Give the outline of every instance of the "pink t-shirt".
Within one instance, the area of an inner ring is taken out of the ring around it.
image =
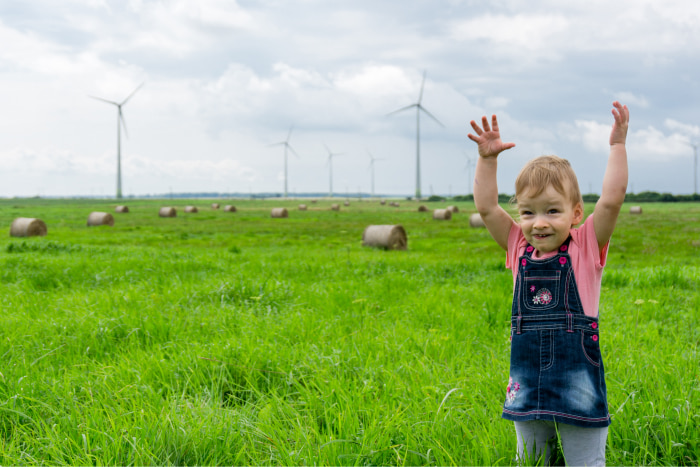
[[[603,269],[606,261],[609,243],[600,252],[599,250],[593,224],[593,217],[591,214],[580,228],[571,228],[571,240],[568,251],[584,312],[587,316],[596,317],[598,316],[601,285]],[[509,232],[506,267],[512,270],[514,285],[516,281],[518,272],[518,258],[524,254],[527,243],[519,224],[514,221]],[[537,259],[543,259],[556,255],[557,251],[542,255],[536,249],[532,256]]]

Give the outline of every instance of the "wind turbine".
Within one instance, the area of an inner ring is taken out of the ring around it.
[[[468,155],[465,151],[465,155],[467,159],[467,162],[464,169],[468,171],[468,183],[469,181],[468,190],[468,194],[472,192],[472,185],[471,187],[472,179],[472,170],[475,166],[475,161],[473,157]]]
[[[687,142],[686,144],[691,147],[693,148],[694,154],[694,194],[698,194],[697,187],[697,155],[698,143],[693,143]]]
[[[375,161],[381,160],[385,160],[382,158],[375,158],[367,149],[367,152],[371,160],[369,168],[371,171],[371,194],[373,198],[375,196],[374,183],[375,179],[374,172],[374,165]]]
[[[328,159],[327,163],[329,167],[329,185],[330,189],[329,193],[329,197],[333,197],[333,180],[332,161],[333,157],[340,155],[342,155],[342,153],[332,153],[328,146],[324,144],[324,146],[328,152]]]
[[[424,112],[439,124],[444,127],[444,125],[434,116],[421,105],[426,74],[424,70],[418,101],[415,103],[399,109],[388,114],[390,115],[416,107],[416,197],[418,200],[421,196],[420,158],[420,111]]]
[[[145,83],[141,83],[135,90],[124,99],[121,103],[112,101],[98,97],[92,96],[88,96],[90,97],[116,106],[118,110],[117,129],[117,187],[116,198],[122,198],[121,162],[121,127],[123,127],[126,135],[128,138],[128,135],[122,111],[122,106],[126,104],[128,101]]]
[[[270,146],[284,145],[284,196],[286,199],[288,192],[288,149],[298,158],[298,154],[294,150],[289,143],[293,126],[290,127],[286,140],[281,142],[275,143]]]

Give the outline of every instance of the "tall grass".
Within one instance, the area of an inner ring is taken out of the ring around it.
[[[50,230],[45,238],[0,238],[0,297],[4,311],[0,323],[0,464],[239,465],[319,464],[342,465],[512,465],[516,446],[512,424],[499,419],[508,374],[509,324],[512,278],[503,266],[504,256],[484,229],[469,229],[468,216],[474,206],[463,202],[453,221],[436,222],[410,202],[397,209],[362,201],[335,213],[324,200],[307,212],[295,211],[295,201],[273,202],[290,210],[290,219],[270,219],[271,201],[236,201],[238,213],[210,211],[201,203],[201,213],[158,219],[158,207],[171,202],[133,201],[130,214],[117,215],[114,228],[85,226],[90,210],[113,210],[111,202],[90,200],[0,200],[0,225],[8,226],[14,217],[41,217]],[[622,215],[613,242],[603,286],[601,325],[610,407],[614,419],[608,442],[608,464],[697,465],[700,451],[700,391],[699,322],[700,205],[646,205],[643,216]],[[408,252],[371,251],[360,246],[361,232],[367,224],[402,223],[409,234]]]

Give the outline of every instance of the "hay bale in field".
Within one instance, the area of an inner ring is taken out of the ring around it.
[[[87,226],[101,226],[105,225],[112,226],[114,225],[114,219],[112,215],[108,213],[104,212],[93,212],[89,214],[87,222]]]
[[[302,211],[306,211],[307,209],[307,205],[305,204],[301,204],[298,206],[298,210]]]
[[[470,215],[469,219],[469,223],[470,227],[477,228],[481,228],[485,227],[485,225],[479,213],[474,213]]]
[[[159,211],[159,216],[162,217],[176,217],[177,213],[176,209],[173,207],[161,207]]]
[[[14,220],[11,225],[10,232],[10,236],[15,237],[43,236],[47,235],[47,226],[41,219],[35,218],[23,218],[21,217]]]
[[[348,207],[350,205],[349,201],[345,201],[344,204],[344,206]]]
[[[398,202],[394,202],[390,204],[392,205],[392,206],[397,208],[401,206],[400,205]]]
[[[630,209],[630,214],[642,214],[642,207],[640,206],[631,206]]]
[[[129,209],[127,206],[121,205],[115,207],[115,212],[118,213],[129,213]]]
[[[220,206],[219,203],[212,203],[211,208],[214,210],[218,210]]]
[[[312,199],[311,202],[312,204],[316,204],[317,202],[317,200],[316,199]]]
[[[459,211],[458,207],[456,206],[451,206],[453,205],[449,206],[446,209],[451,211],[453,213],[458,213]]]
[[[433,219],[438,220],[450,220],[452,216],[452,212],[446,209],[435,209],[433,212]]]
[[[380,200],[380,205],[386,205],[386,201],[387,200],[384,199]]]
[[[370,247],[381,248],[389,250],[407,250],[407,236],[404,228],[400,225],[370,225],[364,230],[362,238],[362,245]]]
[[[427,212],[428,210],[428,208],[424,205],[420,205],[418,208],[418,212]]]
[[[194,206],[186,206],[184,210],[186,214],[187,213],[198,213],[198,208]]]
[[[331,206],[331,210],[338,211],[340,210],[340,208],[339,204],[332,204]]]
[[[271,211],[271,217],[274,218],[287,218],[288,216],[288,212],[286,208],[273,208]]]
[[[231,205],[227,205],[224,207],[224,211],[227,212],[237,212],[237,210],[235,206]]]

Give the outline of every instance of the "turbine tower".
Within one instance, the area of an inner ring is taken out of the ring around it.
[[[475,165],[475,159],[471,156],[469,156],[465,151],[465,155],[467,159],[467,161],[464,169],[468,171],[468,193],[466,194],[469,194],[473,192],[472,185],[472,169],[474,169]]]
[[[418,101],[415,103],[399,109],[388,114],[391,115],[416,107],[416,195],[415,195],[418,200],[421,196],[421,187],[420,164],[420,111],[424,112],[439,124],[444,127],[442,123],[426,109],[422,105],[422,99],[426,73],[424,70]]]
[[[687,144],[691,147],[693,148],[694,154],[694,169],[693,174],[694,172],[694,194],[698,194],[697,187],[697,155],[698,143],[685,143]]]
[[[284,197],[287,198],[288,190],[288,150],[292,152],[297,158],[299,157],[292,147],[289,142],[293,128],[291,125],[287,137],[285,141],[280,142],[272,144],[271,146],[275,146],[282,145],[284,146]]]
[[[381,160],[385,160],[382,158],[375,158],[367,149],[367,152],[370,158],[370,161],[369,170],[371,170],[371,194],[373,198],[375,195],[375,191],[374,189],[375,185],[374,180],[375,182],[374,165],[375,161]]]
[[[122,199],[122,188],[121,165],[121,127],[123,127],[126,137],[128,135],[123,115],[122,108],[137,91],[142,87],[144,83],[142,83],[120,103],[98,97],[92,96],[88,96],[90,97],[116,106],[118,110],[117,127],[117,184],[116,199]]]
[[[329,167],[329,197],[333,198],[333,178],[332,161],[333,157],[340,155],[342,155],[342,153],[332,153],[328,146],[324,144],[324,146],[326,149],[328,153],[328,159],[327,164]]]

